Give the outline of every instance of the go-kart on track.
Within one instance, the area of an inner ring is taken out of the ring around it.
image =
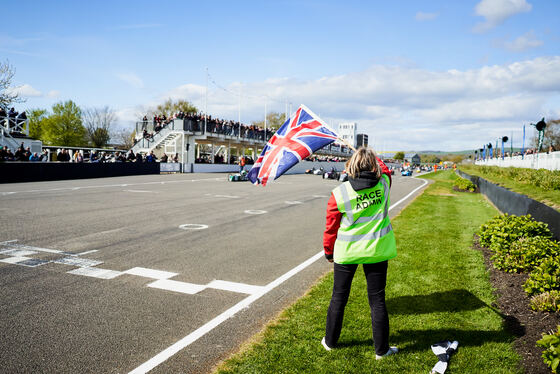
[[[168,373],[206,373],[284,308],[304,293],[317,278],[331,268],[321,254],[326,205],[330,192],[339,182],[312,175],[286,175],[264,188],[252,186],[247,182],[231,183],[224,174],[145,176],[0,185],[0,293],[1,307],[0,372],[115,373],[137,372]],[[393,179],[391,217],[404,207],[427,182],[422,180],[394,175]]]

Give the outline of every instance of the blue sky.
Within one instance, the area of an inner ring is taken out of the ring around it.
[[[457,150],[478,148],[483,144],[514,131],[514,143],[523,125],[541,118],[560,118],[560,2],[552,0],[398,1],[234,1],[22,1],[13,12],[14,17],[4,17],[0,29],[0,58],[17,68],[13,88],[28,100],[17,108],[49,108],[58,101],[73,99],[83,108],[109,105],[118,113],[118,127],[130,126],[136,117],[169,97],[186,99],[205,110],[206,67],[211,77],[208,98],[208,113],[214,116],[247,122],[263,119],[265,100],[268,110],[284,112],[288,101],[294,108],[302,102],[334,126],[341,121],[355,121],[378,150]],[[1,0],[4,10],[12,7],[10,2]]]

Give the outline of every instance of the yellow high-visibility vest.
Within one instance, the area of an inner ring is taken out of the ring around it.
[[[357,264],[381,262],[396,257],[397,253],[395,239],[388,213],[390,201],[389,192],[389,178],[383,174],[380,180],[374,187],[357,191],[353,190],[349,182],[345,182],[332,191],[336,201],[338,209],[342,214],[341,222],[334,248],[334,262],[341,264]]]

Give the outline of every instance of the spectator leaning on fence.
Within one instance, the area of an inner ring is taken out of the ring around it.
[[[154,162],[158,159],[157,158],[154,154],[153,151],[149,151],[151,152],[146,156],[146,162]]]

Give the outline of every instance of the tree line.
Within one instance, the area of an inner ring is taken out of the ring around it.
[[[70,99],[53,105],[50,111],[45,109],[32,109],[26,112],[29,120],[29,137],[43,141],[46,145],[69,146],[90,146],[96,148],[106,147],[113,137],[122,146],[128,146],[133,139],[130,131],[122,130],[118,132],[112,132],[116,116],[115,112],[108,107],[83,109]]]

